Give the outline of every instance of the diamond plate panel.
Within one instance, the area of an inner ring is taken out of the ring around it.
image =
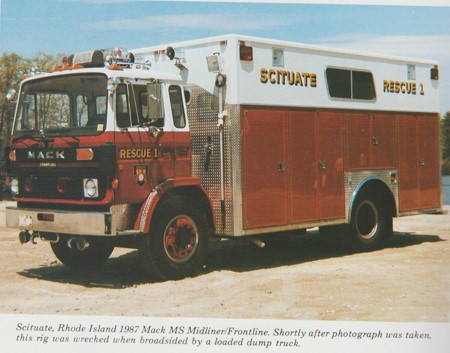
[[[225,105],[226,115],[224,119],[224,159],[225,207],[224,214],[221,208],[221,182],[219,133],[218,120],[218,97],[195,85],[191,85],[187,88],[191,91],[191,102],[188,107],[188,112],[192,143],[192,165],[193,175],[199,177],[211,200],[215,217],[216,233],[223,235],[236,235],[236,226],[240,221],[236,222],[236,215],[241,218],[240,211],[234,212],[241,209],[235,207],[240,204],[240,193],[237,189],[240,184],[240,159],[239,136],[239,105]]]
[[[352,171],[346,172],[344,176],[345,194],[345,199],[346,219],[349,220],[349,213],[350,207],[355,195],[354,194],[363,182],[369,179],[377,179],[382,181],[391,191],[394,197],[397,213],[399,203],[398,184],[397,182],[393,183],[391,181],[391,173],[394,172],[398,175],[398,171],[394,169],[390,169],[388,170],[379,170],[357,171]]]

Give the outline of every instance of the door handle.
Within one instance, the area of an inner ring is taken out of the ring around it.
[[[323,160],[319,160],[318,165],[319,170],[325,170],[326,168],[326,162]]]
[[[425,158],[419,158],[419,166],[425,166],[425,162],[426,162]]]

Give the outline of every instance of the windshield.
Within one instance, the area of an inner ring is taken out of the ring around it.
[[[25,83],[22,88],[14,131],[14,137],[31,136],[35,133],[46,134],[91,135],[103,132],[106,126],[107,94],[107,76],[100,74],[85,74],[81,75],[71,75],[45,78]]]

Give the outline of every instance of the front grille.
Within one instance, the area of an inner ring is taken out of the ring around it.
[[[83,198],[83,177],[79,176],[59,175],[32,175],[30,176],[22,176],[19,180],[19,197],[32,198],[61,199],[79,200]],[[103,198],[105,194],[104,188],[100,187],[99,192],[99,198]],[[101,177],[99,181],[100,186],[105,184]]]

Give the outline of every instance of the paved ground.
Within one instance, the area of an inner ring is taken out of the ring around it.
[[[292,238],[281,245],[259,249],[248,243],[225,241],[211,245],[208,263],[198,276],[178,281],[154,282],[143,274],[135,251],[116,249],[102,270],[88,274],[74,273],[57,262],[47,243],[19,245],[17,231],[4,228],[6,201],[0,204],[0,270],[2,281],[0,292],[0,313],[114,315],[148,316],[325,320],[410,321],[449,322],[450,266],[450,215],[425,215],[395,219],[394,224],[395,234],[385,249],[376,252],[351,254],[332,239],[320,235],[317,230],[308,231],[307,235]]]

